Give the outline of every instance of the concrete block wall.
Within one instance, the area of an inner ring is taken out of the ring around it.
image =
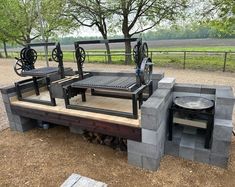
[[[15,131],[24,132],[34,128],[37,126],[37,120],[32,119],[23,117],[13,113],[11,109],[10,100],[11,98],[16,97],[16,93],[14,87],[14,86],[10,87],[1,88],[1,92],[3,101],[8,119],[9,123],[9,126],[11,130]],[[29,91],[28,89],[25,90]]]
[[[210,163],[221,167],[227,167],[228,162],[231,143],[231,139],[233,127],[232,120],[233,111],[235,100],[232,88],[230,87],[218,87],[216,88],[215,101],[215,114],[214,125],[212,146],[210,158]]]
[[[158,88],[148,100],[142,105],[141,110],[141,118],[142,142],[137,142],[128,140],[128,163],[138,167],[150,170],[155,171],[159,168],[161,159],[164,154],[165,143],[167,130],[168,118],[168,114],[169,114],[168,110],[172,102],[172,96],[173,98],[172,90],[175,83],[175,78],[164,78],[158,82]]]
[[[173,98],[177,97],[186,96],[200,96],[212,100],[214,100],[215,104],[214,127],[212,137],[212,144],[211,149],[205,149],[204,146],[205,139],[205,135],[202,134],[196,131],[193,133],[184,127],[180,126],[173,129],[173,141],[166,140],[165,145],[165,153],[170,155],[177,156],[187,159],[201,162],[218,166],[226,168],[228,163],[232,132],[233,128],[232,122],[232,118],[234,103],[235,101],[232,88],[227,86],[195,85],[197,84],[175,84],[173,90]]]

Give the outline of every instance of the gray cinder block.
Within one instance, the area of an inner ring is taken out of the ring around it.
[[[8,119],[8,121],[14,121],[14,118],[12,113],[8,112],[6,112]]]
[[[193,160],[194,160],[194,156],[195,144],[195,136],[193,135],[187,134],[183,134],[180,144],[179,151],[179,156],[186,159]]]
[[[37,120],[32,119],[18,116],[14,115],[14,119],[16,128],[16,130],[20,132],[24,132],[32,129],[36,127],[37,125]]]
[[[175,78],[169,77],[165,77],[158,82],[158,88],[168,89],[172,89],[175,83]]]
[[[145,143],[155,145],[159,144],[158,137],[159,133],[156,131],[146,129],[142,129],[142,142]]]
[[[223,155],[224,156],[228,156],[230,148],[231,143],[229,140],[229,142],[227,141],[219,140],[213,137],[211,152],[217,154]]]
[[[148,157],[153,158],[159,158],[160,156],[160,151],[159,146],[152,145],[144,143],[132,141],[133,140],[127,140],[127,146],[128,152],[137,154]]]
[[[215,107],[215,118],[222,119],[230,120],[232,119],[233,109],[234,105],[233,107],[233,103],[227,104],[219,104],[217,101],[219,100],[216,100]]]
[[[213,137],[218,140],[231,141],[232,132],[233,128],[232,120],[215,119],[214,122],[214,124]]]
[[[224,168],[226,168],[228,164],[228,161],[229,157],[227,156],[220,155],[215,153],[211,153],[210,156],[210,164]]]
[[[169,155],[178,157],[179,155],[179,142],[177,142],[173,139],[172,141],[168,141],[168,140],[165,141],[165,145],[164,150],[165,154],[168,154]]]
[[[2,99],[4,103],[9,104],[10,104],[10,100],[8,94],[2,94]]]
[[[84,132],[81,128],[73,126],[70,126],[69,128],[71,133],[80,134],[81,136]]]
[[[174,125],[173,128],[172,133],[173,139],[176,143],[177,141],[179,145],[183,134],[184,126],[180,125]]]
[[[13,121],[9,121],[9,125],[11,130],[13,131],[17,131],[15,122]]]
[[[215,86],[209,85],[202,85],[201,88],[201,94],[208,94],[215,95],[216,91],[216,90]]]
[[[141,116],[141,124],[142,128],[153,130],[155,130],[155,131],[159,128],[160,124],[160,114],[159,112],[156,116],[143,114]]]
[[[222,99],[226,100],[233,101],[235,100],[233,92],[232,87],[228,87],[227,89],[221,88],[217,88],[216,91],[216,95],[217,99]]]
[[[166,133],[166,125],[165,123],[161,123],[160,126],[157,131],[146,129],[142,128],[142,142],[145,143],[154,145],[159,146],[163,140],[164,141],[165,141]]]
[[[156,159],[155,158],[151,158],[143,156],[143,168],[146,169],[153,171],[156,171],[160,166],[160,158]]]
[[[152,95],[151,97],[164,98],[165,103],[166,102],[170,96],[171,94],[171,90],[167,89],[157,89]]]
[[[164,107],[164,99],[162,98],[150,97],[146,102],[145,101],[141,107],[141,112],[142,114],[153,115],[157,115],[160,110]]]
[[[185,126],[183,132],[183,133],[187,134],[196,135],[197,131],[197,128],[188,126]]]
[[[201,85],[197,84],[187,84],[177,83],[179,84],[175,84],[174,87],[174,92],[180,92],[195,93],[201,93]]]
[[[128,152],[128,163],[137,167],[143,168],[141,167],[143,167],[142,160],[142,156],[138,154],[134,153]]]
[[[200,162],[209,164],[210,162],[210,151],[209,149],[205,149],[204,146],[204,142],[196,142],[194,154],[194,160]]]

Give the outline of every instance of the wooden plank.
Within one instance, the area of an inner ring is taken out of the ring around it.
[[[13,99],[12,98],[11,103],[11,104],[15,106],[20,106],[24,108],[34,109],[43,111],[56,113],[63,114],[71,116],[77,116],[82,118],[86,118],[90,119],[95,120],[112,123],[123,125],[138,127],[140,127],[140,119],[133,119],[122,117],[115,116],[90,112],[83,111],[79,110],[66,109],[64,105],[64,100],[60,99],[56,99],[57,105],[58,106],[47,106],[28,102],[20,101]],[[107,101],[105,101],[109,98],[103,99],[104,102],[101,103],[102,100],[97,100],[96,99],[97,103],[95,107],[99,108],[100,106],[105,107],[109,107],[108,105],[106,106]],[[122,111],[126,111],[128,109],[126,104],[124,102],[121,106],[120,102],[116,107],[116,109],[118,109]],[[39,97],[41,97],[43,101],[45,97],[45,96],[41,94]],[[87,102],[82,104],[85,105],[90,104]],[[115,105],[114,100],[111,101],[113,101],[112,105],[114,106]],[[90,99],[90,101],[95,101],[95,99]],[[128,102],[127,100],[126,103]]]
[[[203,120],[195,120],[185,119],[177,117],[174,117],[173,119],[173,123],[176,123],[185,125],[194,127],[206,129],[207,127],[207,121]]]
[[[66,180],[60,187],[71,187],[83,176],[74,173],[67,179]]]
[[[103,134],[119,137],[137,141],[141,141],[141,129],[138,127],[117,124],[113,123],[109,123],[104,121],[93,120],[91,119],[83,118],[76,116],[66,115],[62,113],[58,113],[40,110],[39,109],[27,108],[20,106],[15,105],[11,105],[12,111],[15,114],[29,118],[34,119],[40,120],[65,126],[77,126],[81,128],[82,129]]]

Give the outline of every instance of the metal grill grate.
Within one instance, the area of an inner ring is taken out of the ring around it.
[[[42,67],[44,68],[39,68],[28,71],[22,72],[22,76],[39,76],[43,77],[49,74],[53,73],[58,72],[59,68],[58,70],[58,67]]]
[[[136,85],[136,78],[134,77],[128,77],[110,76],[93,76],[79,81],[72,84],[72,87],[77,88],[93,88],[108,89],[125,90],[129,90]]]

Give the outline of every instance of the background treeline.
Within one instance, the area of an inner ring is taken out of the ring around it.
[[[199,25],[195,26],[193,25],[189,25],[184,27],[179,27],[163,28],[156,31],[149,31],[145,33],[142,34],[142,38],[145,40],[154,40],[175,39],[190,39],[209,38],[215,38],[219,39],[226,38],[235,38],[235,34],[234,33],[232,34],[221,31],[220,30],[215,28],[208,25]],[[62,44],[66,45],[73,44],[74,41],[81,40],[85,40],[102,39],[102,37],[97,37],[99,36],[93,37],[75,37],[69,36],[71,37],[67,37],[59,38]],[[111,37],[109,38],[120,38],[123,36],[119,35],[115,35]]]

